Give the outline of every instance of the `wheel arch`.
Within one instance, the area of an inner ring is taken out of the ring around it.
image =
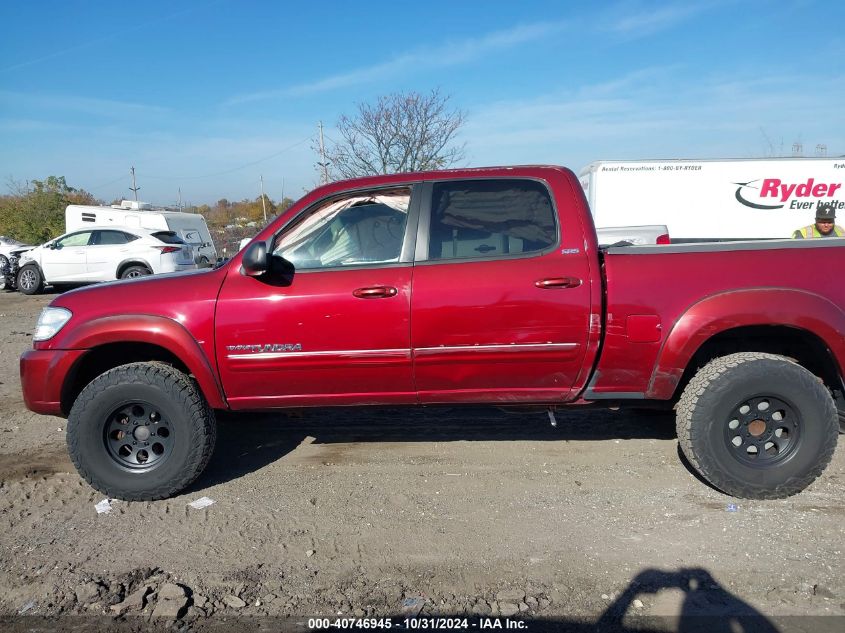
[[[75,362],[63,381],[61,392],[61,407],[63,412],[67,413],[81,390],[95,377],[115,367],[133,362],[158,361],[164,362],[194,377],[210,406],[219,409],[227,407],[223,390],[211,364],[193,336],[180,324],[165,317],[145,315],[121,315],[92,320],[73,329],[68,336],[56,342],[64,349],[86,349],[86,353]]]
[[[789,289],[755,289],[723,293],[706,298],[690,307],[673,325],[661,349],[650,380],[647,397],[657,399],[676,399],[697,370],[715,357],[741,351],[774,353],[789,357],[819,376],[831,390],[838,392],[838,406],[845,409],[845,395],[843,391],[843,367],[845,363],[845,313],[829,300],[809,292]]]
[[[154,269],[147,261],[140,258],[131,258],[122,261],[117,267],[115,275],[115,279],[120,279],[124,271],[131,266],[143,266],[152,274],[154,273]]]

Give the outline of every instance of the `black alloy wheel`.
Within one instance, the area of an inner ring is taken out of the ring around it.
[[[747,399],[736,405],[725,423],[725,440],[732,455],[744,464],[760,468],[773,467],[789,458],[800,444],[802,423],[799,412],[784,400],[771,396],[760,396]]]
[[[804,367],[786,357],[762,352],[738,352],[711,360],[697,371],[685,388],[676,406],[677,415],[676,426],[680,447],[691,466],[712,485],[725,493],[742,498],[759,499],[784,498],[798,493],[811,484],[823,471],[832,458],[837,442],[839,421],[832,393],[822,380]]]
[[[133,402],[120,407],[106,418],[104,428],[104,439],[108,453],[117,465],[136,471],[147,471],[157,467],[170,456],[175,440],[173,427],[157,408],[147,402]]]

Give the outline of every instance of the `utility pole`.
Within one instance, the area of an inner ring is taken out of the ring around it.
[[[326,184],[329,182],[328,169],[328,164],[325,153],[322,121],[319,121],[318,125],[319,133],[319,140],[321,159],[320,165],[322,169],[322,184]]]
[[[137,193],[139,190],[141,188],[136,186],[135,171],[134,165],[130,169],[132,180],[132,184],[133,186],[129,188],[134,192],[134,198],[137,203],[138,200],[138,195]]]
[[[266,206],[266,202],[264,192],[263,179],[263,175],[260,175],[261,191],[261,195],[263,211],[264,219],[264,224],[266,227],[267,221]]]

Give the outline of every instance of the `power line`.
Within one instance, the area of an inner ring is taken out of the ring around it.
[[[87,191],[93,192],[104,188],[110,185],[124,180],[125,176],[126,175],[122,175],[110,181],[92,188],[88,188]]]
[[[306,142],[310,141],[312,137],[307,137],[286,147],[275,153],[260,159],[226,170],[202,175],[186,176],[157,176],[145,175],[148,178],[163,180],[189,180],[206,178],[219,176],[231,173],[258,164],[276,157]]]

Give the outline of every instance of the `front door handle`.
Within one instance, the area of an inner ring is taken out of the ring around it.
[[[398,292],[395,287],[379,286],[367,287],[357,289],[353,291],[353,296],[364,299],[375,298],[386,298],[395,296]]]
[[[558,278],[552,278],[537,280],[534,285],[538,288],[542,289],[565,288],[572,288],[580,286],[582,282],[582,279],[571,277],[562,277]]]

